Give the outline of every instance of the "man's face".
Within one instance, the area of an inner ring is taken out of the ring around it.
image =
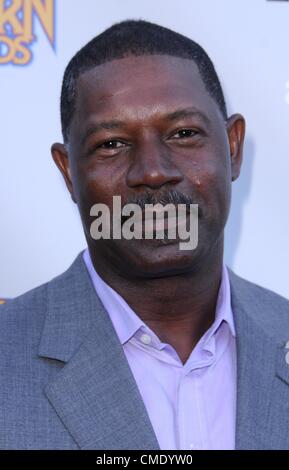
[[[96,253],[125,276],[144,277],[156,277],[188,272],[201,265],[203,261],[222,245],[223,231],[229,211],[232,179],[237,178],[240,170],[244,132],[244,121],[241,115],[234,115],[226,123],[217,105],[206,90],[196,65],[190,60],[166,56],[142,56],[125,58],[106,63],[81,75],[77,83],[76,110],[71,124],[68,156],[63,146],[57,143],[53,147],[53,157],[64,175],[68,187],[80,211],[88,244],[92,253]],[[112,210],[113,196],[121,196],[123,206],[135,199],[152,195],[156,201],[165,198],[172,191],[180,193],[199,206],[199,246],[193,251],[180,251],[178,239],[167,243],[157,240],[93,240],[90,235],[90,228],[93,220],[90,216],[91,207],[97,203],[104,203]]]

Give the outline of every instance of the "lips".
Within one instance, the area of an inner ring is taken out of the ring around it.
[[[186,226],[188,213],[186,211],[185,216],[177,216],[174,214],[170,216],[166,211],[164,214],[163,210],[155,210],[147,209],[142,212],[142,217],[137,216],[133,217],[134,233],[140,235],[145,238],[149,235],[154,238],[161,234],[165,237],[167,236],[169,231],[172,235],[172,238],[176,238],[178,229]]]

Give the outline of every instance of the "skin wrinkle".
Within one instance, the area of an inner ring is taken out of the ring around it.
[[[82,75],[78,80],[76,108],[71,124],[68,150],[63,144],[57,143],[52,146],[53,157],[63,175],[72,198],[78,205],[91,257],[95,268],[101,277],[118,292],[138,315],[159,337],[161,341],[171,344],[184,363],[200,338],[213,322],[220,283],[223,259],[224,229],[230,209],[231,193],[231,182],[238,177],[241,165],[245,127],[244,118],[239,114],[234,114],[225,121],[218,106],[205,88],[196,65],[191,60],[164,56],[131,56],[100,65]],[[180,251],[177,242],[167,244],[157,240],[92,240],[90,236],[90,208],[96,203],[106,203],[111,209],[113,195],[121,195],[123,203],[148,194],[158,199],[163,195],[181,194],[199,205],[202,215],[199,219],[199,243],[197,249],[192,251]],[[83,136],[89,125],[108,120],[119,120],[125,123],[124,129],[102,130],[98,133],[90,136],[86,145],[81,144]],[[164,117],[168,114],[186,107],[195,107],[209,118],[210,126],[191,116],[170,122]],[[124,143],[115,150],[99,148],[99,144],[106,140],[119,140]],[[195,129],[198,133],[186,138],[174,134],[180,129]],[[93,151],[87,155],[88,148],[93,147]]]

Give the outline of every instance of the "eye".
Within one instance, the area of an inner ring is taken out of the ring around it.
[[[184,139],[188,138],[193,137],[196,135],[199,135],[199,133],[197,130],[193,129],[182,129],[178,131],[170,138],[177,139]]]
[[[107,156],[107,157],[116,155],[121,150],[126,148],[130,145],[129,144],[117,139],[110,139],[112,140],[108,140],[101,142],[103,143],[96,143],[88,149],[86,153],[84,154],[88,157],[94,155],[101,157]]]
[[[111,141],[107,141],[98,146],[98,148],[105,149],[116,149],[121,147],[125,145],[123,142],[115,140],[109,140]]]

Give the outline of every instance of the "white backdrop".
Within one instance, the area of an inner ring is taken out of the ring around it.
[[[59,112],[59,99],[62,76],[67,62],[78,49],[94,36],[116,21],[128,18],[142,18],[167,26],[194,39],[205,48],[213,60],[222,82],[230,112],[241,112],[248,122],[243,171],[239,180],[233,184],[233,201],[230,220],[226,232],[226,263],[240,275],[289,297],[289,219],[288,215],[289,181],[289,2],[258,0],[143,0],[55,0],[56,14],[55,24],[56,46],[53,50],[38,20],[34,22],[37,41],[32,45],[33,61],[27,66],[0,65],[0,122],[1,126],[0,159],[0,296],[15,296],[50,279],[67,268],[79,251],[86,246],[78,213],[69,196],[50,155],[50,144],[61,139]]]

